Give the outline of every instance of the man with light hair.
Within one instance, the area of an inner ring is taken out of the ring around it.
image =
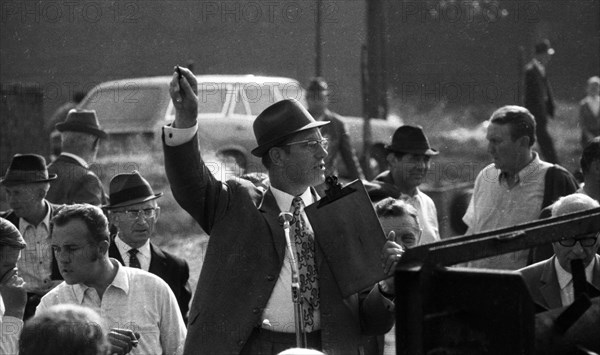
[[[537,220],[542,209],[556,201],[559,197],[574,193],[578,187],[574,177],[565,169],[558,165],[542,161],[532,148],[536,140],[536,121],[533,116],[526,108],[512,105],[502,107],[495,111],[490,118],[486,136],[488,143],[488,151],[494,162],[484,168],[476,177],[472,198],[463,219],[468,228],[467,234],[475,234],[508,227]],[[505,254],[469,262],[468,266],[482,268],[515,270],[537,261],[534,253],[527,250],[522,250]],[[547,254],[543,259],[547,258],[551,254]]]
[[[581,260],[585,269],[585,278],[588,284],[587,289],[588,295],[592,297],[600,295],[600,256],[596,254],[600,245],[600,231],[596,231],[570,238],[565,238],[553,243],[554,255],[548,259],[519,270],[522,275],[535,303],[548,309],[557,308],[570,305],[575,300],[571,262],[577,259]],[[600,207],[599,202],[584,194],[576,193],[560,198],[552,207],[552,216],[555,217]]]

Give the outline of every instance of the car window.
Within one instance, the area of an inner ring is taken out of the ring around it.
[[[224,83],[208,82],[200,82],[198,86],[199,110],[199,114],[213,113],[222,113],[229,94],[232,94],[232,88],[228,85]]]
[[[121,84],[104,88],[96,91],[82,104],[82,108],[87,109],[95,110],[103,128],[109,131],[139,131],[145,128],[152,129],[157,121],[163,119],[165,114],[164,99],[164,90],[157,88],[142,88],[133,83],[131,84]]]

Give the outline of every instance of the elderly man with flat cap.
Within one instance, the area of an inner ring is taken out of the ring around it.
[[[437,211],[433,200],[417,188],[425,179],[429,169],[431,157],[439,154],[437,150],[431,148],[430,144],[421,127],[405,125],[398,128],[394,134],[391,143],[385,147],[388,153],[387,158],[390,168],[379,175],[369,183],[365,184],[370,197],[373,202],[377,202],[387,197],[391,197],[404,200],[417,209],[419,221],[423,230],[420,244],[432,243],[440,240]]]
[[[23,286],[24,281],[18,274],[17,262],[20,257],[21,250],[25,248],[26,244],[20,233],[16,227],[6,219],[0,217],[0,354],[18,354],[18,342],[21,331],[23,327],[23,318],[27,299],[26,292]]]
[[[166,171],[175,199],[201,226],[210,236],[209,243],[189,317],[184,354],[275,354],[296,345],[294,309],[291,292],[291,273],[284,232],[278,217],[282,211],[292,211],[296,217],[291,229],[292,246],[299,261],[304,327],[309,348],[319,349],[331,355],[369,353],[366,334],[384,334],[393,325],[393,280],[389,279],[376,284],[364,292],[343,298],[318,243],[318,231],[312,230],[303,208],[319,199],[313,187],[324,182],[327,143],[318,128],[328,123],[316,121],[297,100],[284,100],[271,105],[256,118],[253,126],[258,145],[251,153],[261,158],[268,172],[270,184],[265,192],[243,178],[218,182],[199,155],[197,133],[201,128],[197,123],[198,100],[195,75],[182,67],[180,76],[175,72],[169,87],[176,111],[175,122],[163,128]],[[389,266],[397,260],[402,249],[384,248],[381,262]]]
[[[91,110],[80,110],[74,109],[69,112],[65,121],[57,124],[56,128],[62,135],[62,152],[57,159],[48,166],[49,173],[58,175],[58,179],[53,183],[47,195],[48,201],[58,204],[66,204],[87,203],[98,206],[106,204],[107,200],[102,183],[96,174],[88,166],[95,161],[99,147],[99,139],[106,139],[107,135],[100,126],[95,111]]]
[[[62,206],[50,203],[45,198],[51,184],[56,178],[56,174],[49,174],[46,165],[46,161],[42,156],[33,154],[16,154],[12,159],[5,176],[0,180],[0,184],[4,187],[11,210],[0,212],[0,217],[5,218],[17,228],[27,243],[26,247],[23,251],[23,257],[18,261],[20,275],[26,282],[25,287],[28,299],[24,317],[25,320],[33,316],[36,307],[42,296],[63,280],[50,247],[50,220],[60,210]]]
[[[168,284],[176,297],[185,323],[187,323],[187,316],[191,294],[189,282],[189,267],[186,261],[159,248],[150,241],[160,214],[160,209],[156,200],[162,196],[162,192],[155,194],[147,180],[136,171],[117,175],[111,180],[109,189],[110,203],[103,208],[108,211],[109,222],[116,228],[117,234],[113,236],[109,250],[109,256],[127,266],[142,269],[158,276]]]

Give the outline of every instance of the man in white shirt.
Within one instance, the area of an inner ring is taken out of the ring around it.
[[[108,333],[113,349],[111,353],[127,353],[130,349],[132,354],[181,354],[186,333],[185,326],[174,295],[167,284],[160,278],[143,270],[122,266],[117,260],[109,258],[108,251],[110,242],[107,220],[99,207],[86,204],[67,205],[53,220],[52,248],[55,252],[61,273],[65,281],[59,285],[43,297],[36,311],[45,310],[56,304],[74,304],[93,308],[103,319],[103,327]]]
[[[588,284],[589,297],[600,295],[600,257],[596,254],[600,245],[600,231],[595,231],[588,234],[566,239],[553,243],[555,255],[548,259],[519,270],[522,275],[534,301],[538,304],[548,309],[557,308],[570,305],[574,300],[574,295],[571,265],[571,261],[577,259],[582,260],[585,270],[585,277]],[[576,193],[560,198],[552,207],[552,217],[559,216],[600,207],[598,202],[584,194]]]
[[[433,200],[418,188],[424,181],[429,170],[431,157],[440,153],[431,147],[428,140],[420,126],[405,125],[398,128],[394,134],[391,143],[385,147],[388,153],[387,158],[390,168],[379,175],[373,181],[364,184],[372,201],[377,202],[387,197],[391,197],[404,200],[410,204],[417,210],[420,224],[423,231],[419,244],[433,243],[440,240],[437,211]]]
[[[25,312],[24,319],[26,320],[33,315],[41,297],[63,280],[58,270],[58,268],[50,247],[50,220],[57,213],[61,206],[50,203],[44,198],[51,184],[56,178],[56,174],[49,174],[43,157],[35,154],[16,154],[13,158],[5,176],[0,180],[0,184],[4,187],[11,210],[0,212],[0,217],[6,218],[10,222],[17,227],[27,244],[18,262],[20,276],[24,279],[28,300]]]

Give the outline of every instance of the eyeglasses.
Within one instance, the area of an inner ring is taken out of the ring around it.
[[[132,220],[136,220],[140,215],[145,219],[151,219],[156,217],[157,215],[157,208],[149,208],[145,209],[135,210],[130,210],[118,211],[114,213],[119,213],[123,215],[128,219]]]
[[[596,236],[585,237],[577,239],[573,238],[563,239],[559,240],[559,244],[566,247],[571,247],[575,246],[575,245],[578,241],[582,247],[589,247],[593,246],[596,242],[598,237],[596,233],[590,234]]]
[[[316,151],[319,146],[326,150],[328,149],[328,139],[324,138],[319,140],[314,139],[298,141],[285,144],[286,146],[299,145],[303,145],[311,151]]]

